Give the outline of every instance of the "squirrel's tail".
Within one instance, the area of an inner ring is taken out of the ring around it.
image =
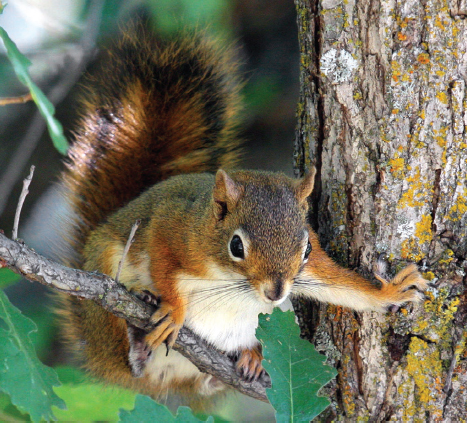
[[[134,25],[114,47],[105,52],[98,72],[89,78],[83,102],[84,108],[74,144],[69,151],[70,159],[62,178],[74,216],[71,238],[73,250],[80,256],[87,234],[111,213],[139,195],[143,190],[159,181],[180,173],[215,171],[220,167],[230,168],[236,164],[239,154],[239,140],[236,133],[240,83],[236,65],[231,59],[231,52],[227,49],[221,50],[202,35],[185,33],[169,41],[161,41],[149,36],[139,25]]]

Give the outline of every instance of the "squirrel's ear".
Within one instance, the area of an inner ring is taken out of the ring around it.
[[[300,180],[297,189],[297,197],[299,202],[302,203],[310,196],[313,190],[316,172],[316,168],[313,166],[311,170]]]
[[[216,174],[215,179],[215,183],[213,191],[214,209],[214,213],[217,219],[221,220],[224,218],[228,211],[235,207],[243,192],[243,188],[239,185],[223,170],[219,169]]]

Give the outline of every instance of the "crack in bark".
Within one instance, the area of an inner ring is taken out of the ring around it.
[[[411,338],[416,338],[430,345],[436,345],[437,343],[437,342],[430,339],[422,335],[410,333],[410,334],[407,335]]]
[[[324,100],[321,91],[320,60],[322,48],[322,22],[319,7],[319,2],[311,2],[311,10],[313,18],[314,30],[313,51],[314,75],[312,76],[316,99],[317,123],[318,131],[317,129],[316,149],[315,166],[317,171],[315,181],[314,189],[311,197],[311,201],[313,213],[311,217],[310,222],[314,230],[317,231],[319,226],[318,213],[322,190],[322,184],[321,175],[323,147],[325,136],[324,121],[325,123]]]
[[[410,344],[410,335],[402,335],[395,332],[393,328],[389,328],[389,333],[388,337],[387,346],[388,351],[391,358],[394,362],[399,362],[405,356]]]
[[[380,405],[375,407],[375,411],[371,415],[369,419],[369,423],[383,422],[390,421],[392,416],[394,413],[394,407],[390,400],[391,387],[393,383],[394,378],[399,362],[395,361],[389,370],[388,375],[384,397],[383,401]]]
[[[453,355],[447,375],[445,384],[443,388],[443,391],[446,395],[443,406],[443,417],[444,419],[453,392],[452,385],[452,378],[457,361],[457,357],[454,350],[458,347],[462,340],[462,329],[456,327],[453,339]]]
[[[363,396],[364,395],[363,382],[363,365],[362,360],[360,354],[360,338],[359,334],[357,329],[353,335],[353,349],[354,359],[356,366],[357,379],[358,389],[359,394]]]
[[[435,172],[435,177],[433,187],[432,209],[431,216],[432,221],[431,224],[431,228],[433,235],[437,233],[437,227],[435,223],[437,209],[438,207],[440,196],[440,187],[441,173],[441,169],[436,169]]]

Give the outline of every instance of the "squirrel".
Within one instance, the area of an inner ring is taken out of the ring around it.
[[[404,303],[421,301],[427,284],[412,263],[389,281],[380,276],[378,285],[334,263],[323,250],[308,221],[308,199],[313,189],[315,169],[299,180],[274,172],[237,170],[241,143],[238,135],[239,91],[242,85],[232,48],[221,48],[202,33],[183,33],[169,40],[156,39],[137,26],[124,33],[117,44],[105,52],[99,70],[89,77],[84,97],[82,117],[61,179],[73,214],[69,237],[74,256],[67,264],[114,277],[132,226],[137,219],[142,220],[120,274],[120,282],[145,301],[157,303],[158,307],[151,319],[156,328],[146,334],[88,300],[63,297],[64,335],[87,369],[95,376],[157,398],[173,393],[199,398],[211,398],[227,387],[215,378],[201,372],[183,356],[171,349],[180,328],[185,325],[216,348],[237,357],[236,369],[247,380],[257,379],[262,373],[260,345],[254,336],[259,313],[267,313],[290,296],[302,296],[361,310],[384,311]]]

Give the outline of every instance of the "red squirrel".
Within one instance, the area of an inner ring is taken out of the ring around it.
[[[270,312],[290,295],[310,297],[359,310],[384,311],[393,306],[422,300],[426,282],[411,264],[390,281],[380,278],[381,287],[333,262],[322,249],[307,220],[308,198],[313,188],[315,170],[298,181],[280,173],[236,170],[241,143],[237,134],[240,80],[230,48],[220,48],[202,34],[182,34],[168,41],[159,40],[136,27],[125,33],[117,44],[107,51],[96,74],[89,77],[83,104],[82,116],[62,179],[74,216],[69,235],[76,257],[68,263],[90,271],[98,271],[114,277],[132,226],[137,219],[142,221],[118,279],[127,288],[147,301],[157,298],[159,307],[151,318],[156,328],[146,335],[90,301],[65,298],[61,313],[65,318],[64,333],[73,349],[93,375],[157,398],[168,393],[179,393],[207,399],[226,387],[212,376],[201,373],[191,362],[173,350],[165,351],[175,342],[180,327],[184,324],[219,350],[238,356],[237,369],[244,378],[255,379],[262,373],[261,349],[254,335],[259,313]]]

